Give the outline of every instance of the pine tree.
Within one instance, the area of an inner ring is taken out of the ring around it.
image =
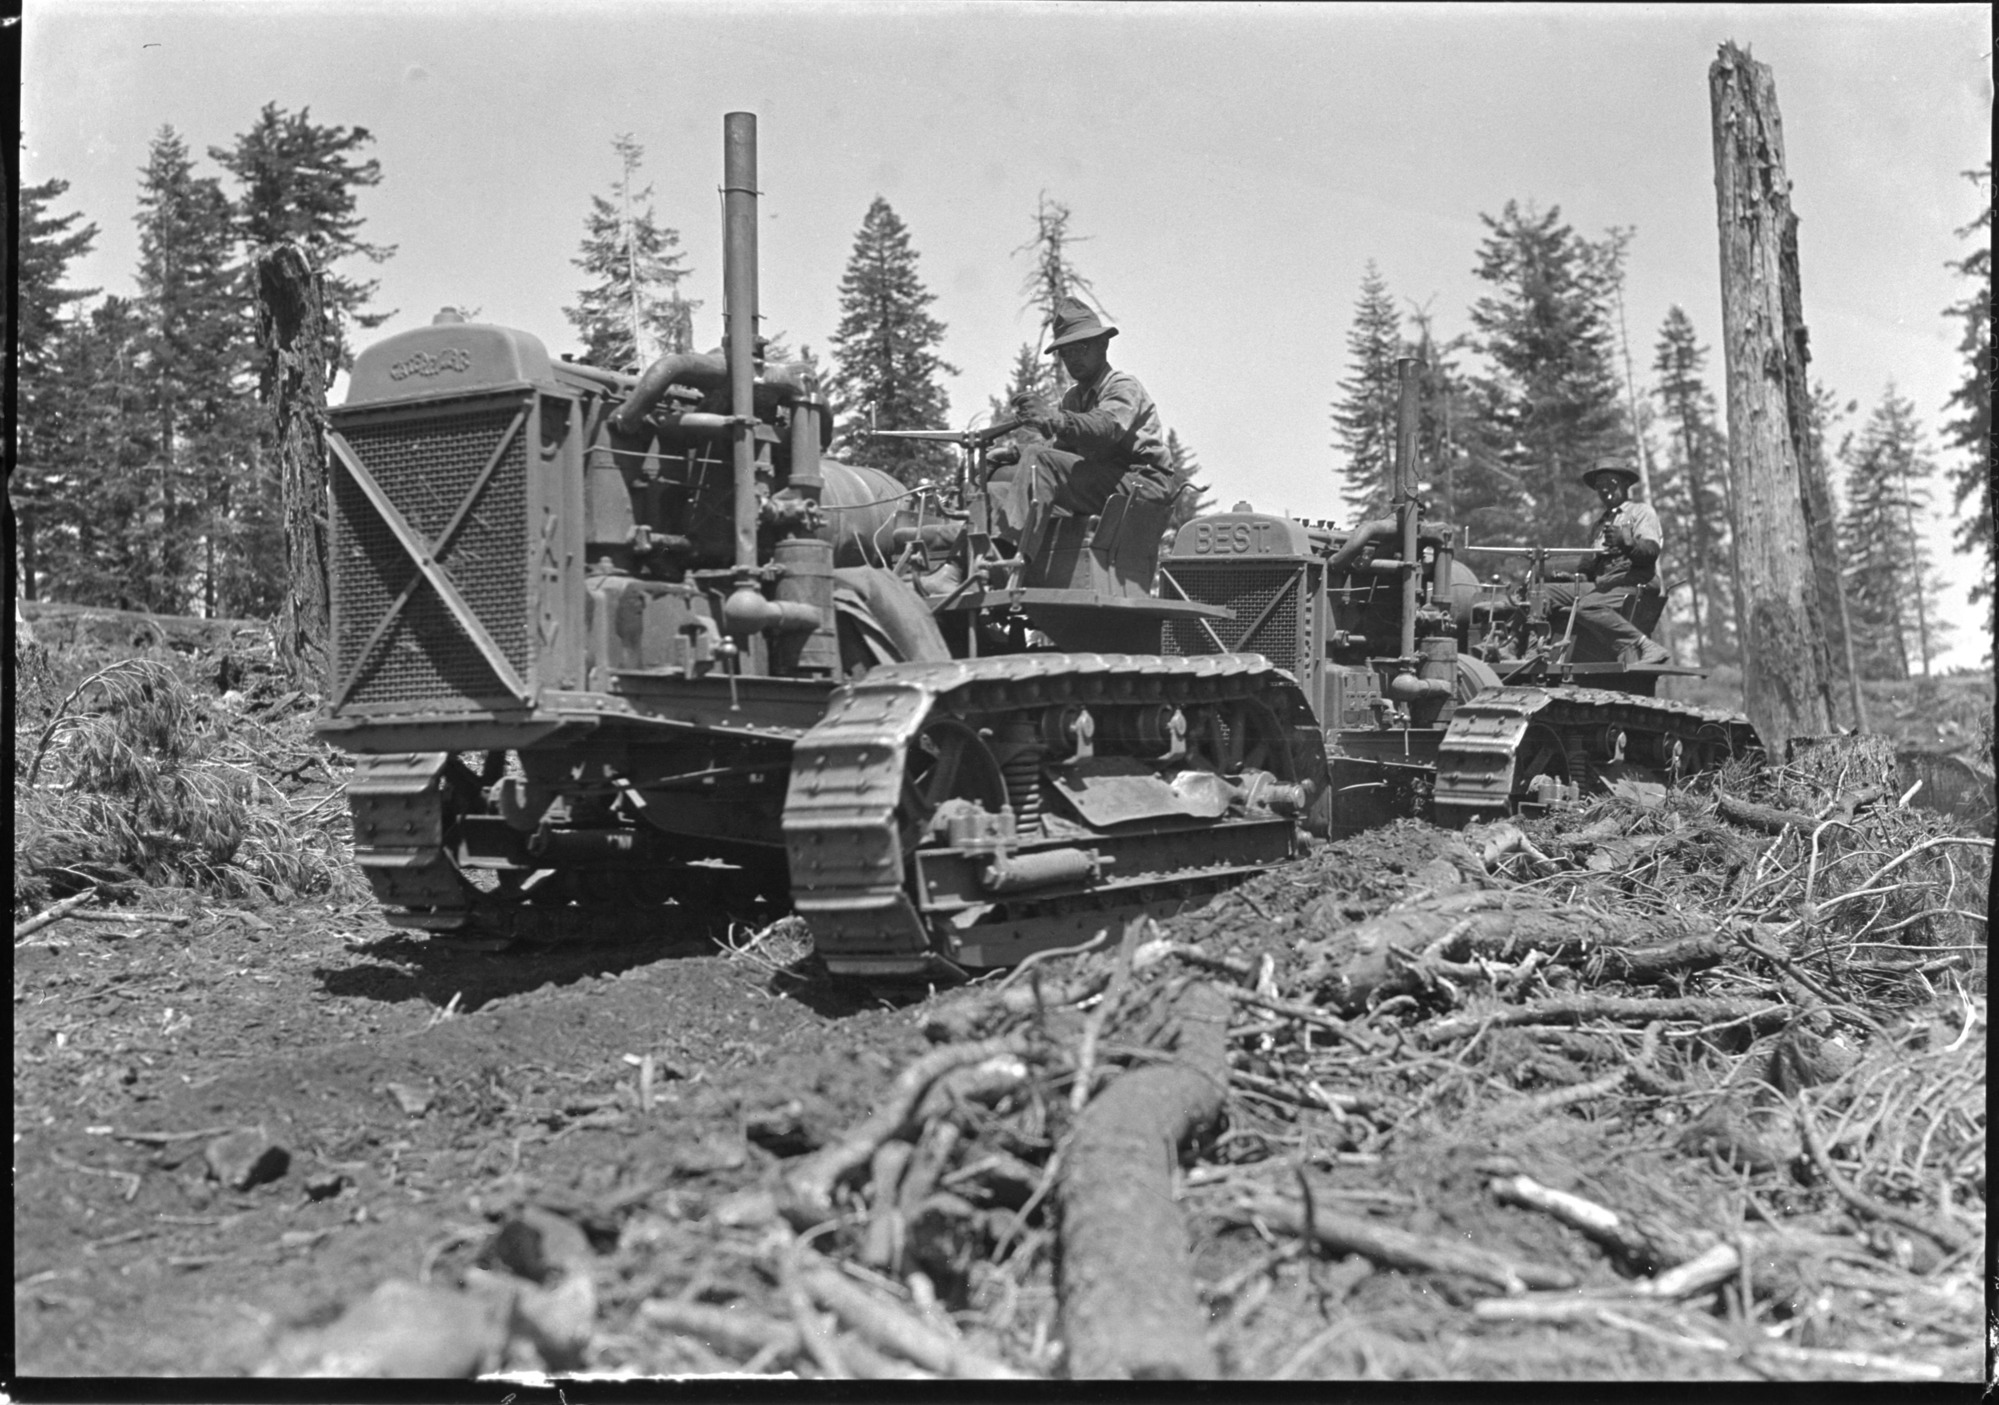
[[[1965,360],[1965,376],[1947,402],[1957,413],[1945,426],[1947,444],[1967,455],[1951,476],[1955,509],[1962,515],[1970,503],[1972,510],[1959,521],[1954,541],[1961,552],[1984,555],[1984,572],[1971,588],[1970,600],[1987,602],[1988,637],[1992,633],[1995,574],[1994,498],[1991,399],[1992,363],[1991,330],[1991,283],[1992,167],[1989,158],[1983,170],[1963,173],[1984,191],[1986,205],[1976,219],[1957,233],[1977,241],[1972,253],[1951,267],[1974,283],[1971,293],[1945,313],[1962,320],[1964,327],[1959,349]]]
[[[1366,263],[1353,321],[1347,336],[1348,376],[1338,384],[1342,395],[1333,403],[1334,447],[1346,456],[1335,482],[1355,522],[1378,515],[1386,505],[1396,434],[1398,403],[1396,360],[1404,352],[1400,317],[1373,259]]]
[[[369,312],[367,306],[379,288],[379,280],[359,280],[337,271],[335,265],[354,256],[379,264],[394,254],[396,246],[371,244],[360,237],[365,220],[358,212],[358,192],[381,183],[379,161],[354,159],[374,138],[366,128],[312,123],[309,106],[291,114],[274,103],[266,103],[250,130],[237,136],[232,147],[211,147],[208,155],[233,176],[240,187],[233,212],[237,236],[251,250],[282,241],[297,242],[313,265],[324,273],[329,327],[333,333],[329,364],[337,368],[351,367],[353,349],[346,332],[347,323],[366,330],[382,325],[394,312]],[[246,286],[241,299],[248,320],[255,299]]]
[[[1212,489],[1198,478],[1201,468],[1198,457],[1192,449],[1187,447],[1174,430],[1168,428],[1165,445],[1174,485],[1178,491],[1165,530],[1169,535],[1196,517],[1215,510]]]
[[[865,437],[865,428],[894,429],[935,428],[947,423],[949,401],[937,381],[940,374],[957,374],[937,353],[946,327],[926,311],[936,298],[922,285],[908,232],[885,199],[877,195],[866,213],[841,283],[841,322],[830,340],[835,368],[829,389],[835,415],[843,417],[849,460],[883,469],[909,484],[950,471],[950,450],[941,445]]]
[[[1578,478],[1597,459],[1632,449],[1632,438],[1620,398],[1613,358],[1614,339],[1607,310],[1606,253],[1560,222],[1559,206],[1540,213],[1509,200],[1499,217],[1480,215],[1489,230],[1475,271],[1495,292],[1476,300],[1469,314],[1491,372],[1476,381],[1467,436],[1475,440],[1459,485],[1460,514],[1488,535],[1513,535],[1552,545],[1576,544],[1597,513],[1594,499]]]
[[[1729,525],[1726,497],[1726,443],[1713,396],[1703,376],[1709,349],[1699,343],[1694,327],[1682,308],[1673,304],[1661,328],[1652,365],[1667,436],[1665,459],[1653,472],[1653,499],[1666,533],[1666,570],[1688,582],[1697,657],[1701,665],[1736,657],[1728,539]]]
[[[48,205],[68,191],[68,182],[57,179],[21,189],[16,288],[16,458],[8,489],[16,512],[18,554],[23,598],[38,599],[42,590],[39,530],[49,506],[74,497],[74,470],[65,453],[66,421],[82,409],[65,364],[65,312],[97,291],[64,287],[70,261],[90,252],[99,231],[94,223],[75,228],[81,212],[52,216]]]
[[[16,352],[24,383],[29,372],[37,370],[61,331],[69,305],[92,297],[100,290],[63,287],[70,262],[90,252],[100,231],[95,223],[73,228],[83,216],[79,210],[58,216],[48,213],[48,204],[67,193],[69,182],[55,178],[40,185],[21,188],[16,274]],[[24,399],[19,406],[24,416],[33,402]]]
[[[1937,593],[1923,522],[1929,509],[1929,481],[1936,469],[1926,451],[1914,406],[1890,384],[1854,443],[1845,448],[1847,509],[1840,525],[1856,660],[1864,678],[1908,678],[1916,660],[1927,677],[1939,634],[1933,612]]]
[[[109,295],[90,314],[65,324],[59,358],[67,394],[64,417],[49,428],[62,454],[63,493],[50,501],[44,543],[51,599],[128,609],[152,608],[153,598],[147,583],[154,577],[161,544],[155,516],[155,479],[150,469],[159,455],[148,378],[143,362],[150,333],[136,305],[129,299]]]
[[[149,516],[157,534],[146,580],[136,584],[148,609],[176,614],[194,603],[203,566],[205,521],[228,467],[217,457],[230,451],[225,434],[240,407],[239,374],[244,369],[241,315],[229,204],[215,178],[196,176],[184,142],[168,125],[153,140],[139,198],[138,302],[146,329],[141,356],[153,433],[153,459],[146,469],[153,486]]]
[[[571,262],[594,281],[578,293],[579,304],[564,311],[584,343],[583,359],[594,365],[618,370],[639,369],[664,353],[689,351],[693,346],[692,314],[701,304],[681,297],[678,285],[692,271],[681,266],[678,231],[659,224],[652,201],[652,185],[633,188],[644,149],[625,133],[612,141],[622,169],[608,197],[592,196],[580,256]]]

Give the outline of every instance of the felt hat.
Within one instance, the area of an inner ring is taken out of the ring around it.
[[[1593,490],[1597,488],[1597,479],[1605,475],[1613,475],[1622,480],[1627,489],[1639,483],[1640,475],[1621,460],[1610,458],[1601,461],[1580,476],[1583,484]]]
[[[1052,336],[1046,348],[1046,353],[1052,353],[1061,347],[1101,337],[1107,338],[1118,335],[1118,329],[1101,321],[1096,312],[1080,301],[1072,298],[1064,298],[1057,303],[1050,324]]]

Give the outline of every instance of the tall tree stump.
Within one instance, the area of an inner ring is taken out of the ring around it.
[[[273,412],[283,505],[288,577],[275,643],[279,658],[296,688],[324,693],[331,675],[330,617],[328,579],[328,474],[325,442],[327,370],[323,279],[296,245],[285,243],[262,248],[256,260],[259,346],[264,354],[259,397]]]
[[[1721,267],[1730,469],[1743,617],[1746,712],[1771,754],[1778,755],[1791,735],[1833,732],[1832,669],[1817,557],[1830,541],[1829,505],[1811,482],[1812,425],[1807,373],[1809,354],[1801,301],[1796,218],[1790,204],[1781,125],[1771,70],[1728,42],[1709,72]]]

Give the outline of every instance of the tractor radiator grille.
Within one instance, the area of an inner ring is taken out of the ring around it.
[[[1296,672],[1300,663],[1299,600],[1303,587],[1304,568],[1295,563],[1252,564],[1220,561],[1183,560],[1168,562],[1165,568],[1194,602],[1228,607],[1234,611],[1234,619],[1209,621],[1210,626],[1229,651],[1260,653],[1276,666]],[[1214,642],[1198,621],[1172,620],[1163,630],[1163,652],[1170,654],[1207,654],[1216,652]],[[1273,610],[1269,608],[1281,592],[1284,597]],[[1170,587],[1161,592],[1171,599]]]
[[[356,678],[344,705],[358,707],[420,703],[470,709],[506,700],[512,695],[430,584],[420,583],[388,631],[362,659],[360,654],[418,568],[350,476],[336,465],[333,475],[333,593],[338,630],[335,646],[338,679]],[[434,548],[519,411],[518,402],[504,408],[429,414],[343,429],[355,454],[411,525]],[[497,467],[438,562],[519,678],[526,679],[530,662],[525,448],[527,425],[511,437]]]

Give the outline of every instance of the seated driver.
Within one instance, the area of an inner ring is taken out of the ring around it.
[[[1056,307],[1048,353],[1058,356],[1073,382],[1058,407],[1035,395],[1015,396],[1009,412],[1045,442],[1025,444],[1009,477],[992,480],[995,535],[1015,542],[1022,559],[1034,558],[1053,508],[1084,517],[1100,513],[1114,492],[1124,491],[1138,501],[1165,501],[1173,495],[1173,477],[1155,405],[1136,377],[1111,367],[1107,353],[1108,340],[1119,333],[1077,299],[1063,299]]]
[[[1670,665],[1671,654],[1636,627],[1621,611],[1642,588],[1656,589],[1657,566],[1663,535],[1658,513],[1647,503],[1630,500],[1630,489],[1639,482],[1639,474],[1621,462],[1604,462],[1582,475],[1582,482],[1596,492],[1604,508],[1593,533],[1599,549],[1583,572],[1590,584],[1553,584],[1546,588],[1551,617],[1573,606],[1576,627],[1607,647],[1624,667]]]

